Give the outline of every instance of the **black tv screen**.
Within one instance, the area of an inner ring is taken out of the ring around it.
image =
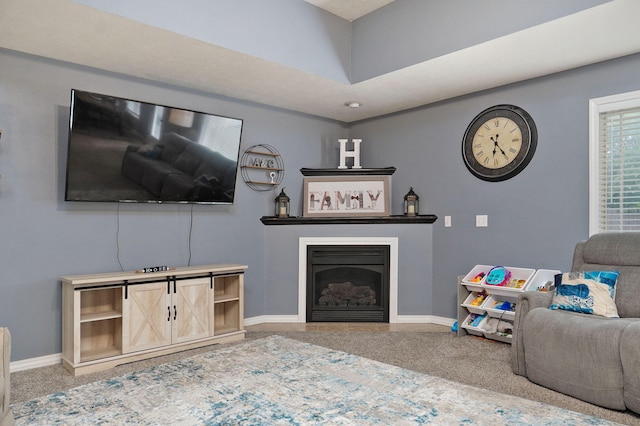
[[[169,203],[233,204],[238,161],[243,120],[72,89],[71,96],[65,201]]]

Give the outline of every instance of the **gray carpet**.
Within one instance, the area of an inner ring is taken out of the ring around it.
[[[542,402],[628,425],[640,425],[640,416],[632,413],[607,410],[555,392],[531,383],[525,378],[512,374],[510,366],[510,345],[470,336],[458,337],[452,333],[386,332],[351,331],[347,332],[326,331],[307,331],[303,332],[247,332],[247,339],[253,339],[275,334],[369,358],[386,363],[471,385]],[[213,346],[119,366],[103,372],[74,377],[59,365],[18,372],[11,375],[12,402],[26,401],[44,395],[95,381],[117,376],[150,366],[235,344]]]

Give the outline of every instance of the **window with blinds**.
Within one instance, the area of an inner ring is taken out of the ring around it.
[[[592,100],[590,106],[591,132],[590,211],[590,233],[632,231],[640,231],[640,92],[626,94]]]

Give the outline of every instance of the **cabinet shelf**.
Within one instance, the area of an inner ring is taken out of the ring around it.
[[[239,285],[239,281],[236,276],[222,276],[214,278],[214,300],[218,301],[219,300],[224,301],[239,298],[240,292]]]
[[[83,352],[81,358],[81,362],[89,362],[97,360],[121,355],[121,351],[119,347],[111,346],[113,347],[95,349],[86,351]]]
[[[231,333],[239,330],[237,326],[232,326],[226,325],[228,326],[220,326],[216,327],[216,335],[221,335]]]
[[[238,296],[226,295],[225,296],[217,297],[215,298],[214,303],[216,304],[223,303],[240,300]]]
[[[79,327],[81,340],[79,339],[80,352],[79,354],[80,360],[90,359],[94,359],[105,353],[112,355],[120,355],[122,352],[122,322],[121,318],[113,318],[109,319],[103,319],[98,321],[82,322]]]
[[[113,317],[114,312],[122,314],[122,287],[112,287],[108,288],[95,289],[90,291],[80,290],[80,309],[81,321],[96,319],[103,319]]]
[[[87,322],[91,322],[105,320],[117,318],[122,318],[122,312],[120,311],[111,310],[111,311],[102,312],[87,314],[82,315],[80,321],[82,323]]]
[[[239,300],[235,300],[217,304],[215,304],[214,311],[214,334],[217,335],[228,333],[234,331],[238,331],[240,328],[240,324],[238,321],[240,309],[240,304]]]

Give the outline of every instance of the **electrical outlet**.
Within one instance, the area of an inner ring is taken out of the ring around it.
[[[476,227],[488,227],[488,216],[486,215],[476,215]]]
[[[451,221],[451,216],[444,216],[444,227],[450,227],[452,226]]]

